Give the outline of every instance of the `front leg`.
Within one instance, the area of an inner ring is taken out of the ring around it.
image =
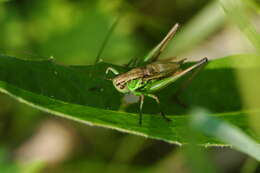
[[[105,73],[108,74],[110,70],[113,74],[117,75],[120,73],[115,69],[113,67],[109,67],[107,68]]]
[[[141,127],[142,123],[142,111],[144,100],[144,95],[140,95],[140,102],[139,115],[139,124]]]

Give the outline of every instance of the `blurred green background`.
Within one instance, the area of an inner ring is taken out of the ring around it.
[[[104,61],[116,64],[126,64],[131,58],[142,56],[161,40],[170,28],[177,22],[181,24],[181,30],[187,26],[192,31],[197,29],[198,25],[190,25],[197,22],[205,27],[198,37],[186,37],[181,46],[171,49],[174,45],[170,46],[165,56],[173,56],[177,55],[195,59],[203,57],[215,58],[232,54],[250,52],[252,48],[244,37],[240,36],[239,31],[226,22],[220,9],[215,2],[204,0],[162,0],[158,1],[148,0],[114,0],[110,1],[100,0],[46,0],[42,1],[24,0],[0,1],[0,53],[26,59],[43,59],[54,58],[57,63],[66,65],[73,64],[82,65],[93,64],[104,39],[116,17],[120,14],[121,18],[106,46],[101,56]],[[7,96],[0,93],[0,172],[41,172],[60,173],[75,172],[79,173],[112,172],[176,172],[180,173],[197,172],[190,167],[189,156],[180,148],[167,143],[126,134],[112,130],[88,126],[52,116],[18,103]],[[257,172],[257,164],[246,156],[229,148],[206,148],[205,151],[216,172],[232,173],[245,171]],[[260,22],[256,17],[252,17],[255,23]],[[195,40],[194,45],[187,44]],[[176,40],[173,44],[179,44]]]

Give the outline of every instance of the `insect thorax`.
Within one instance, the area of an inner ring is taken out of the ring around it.
[[[128,89],[132,92],[134,92],[139,89],[146,85],[147,82],[142,80],[143,79],[134,79],[136,80],[132,80],[127,83],[127,85]]]

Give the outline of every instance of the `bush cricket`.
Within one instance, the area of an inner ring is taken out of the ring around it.
[[[184,75],[190,72],[194,74],[206,64],[208,60],[207,58],[203,58],[195,64],[185,69],[182,69],[182,65],[185,64],[186,59],[175,60],[177,58],[172,58],[164,60],[157,61],[161,53],[165,48],[176,32],[179,25],[175,24],[169,32],[161,42],[138,64],[137,60],[132,61],[127,65],[132,66],[140,65],[136,67],[125,73],[121,74],[115,69],[111,67],[107,67],[106,74],[110,71],[117,76],[111,79],[114,86],[118,91],[125,94],[130,93],[140,97],[139,118],[139,124],[142,125],[142,110],[145,96],[149,97],[155,100],[159,107],[161,114],[165,120],[170,121],[170,119],[166,117],[160,107],[160,102],[158,97],[154,93],[166,87]]]

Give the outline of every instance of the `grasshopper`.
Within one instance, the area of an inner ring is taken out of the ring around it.
[[[199,69],[208,62],[208,58],[203,58],[195,64],[185,69],[182,69],[182,65],[185,63],[186,59],[177,60],[173,58],[157,61],[161,53],[165,48],[176,32],[179,25],[177,24],[172,27],[172,28],[162,41],[145,57],[141,63],[143,63],[141,66],[134,68],[129,71],[125,73],[121,74],[115,69],[109,66],[106,71],[106,75],[110,70],[117,76],[111,79],[114,86],[118,91],[125,94],[130,93],[140,97],[139,116],[139,124],[142,125],[142,110],[145,96],[149,97],[155,100],[160,107],[160,102],[158,97],[154,93],[166,87],[184,75],[194,70],[195,69]],[[170,121],[165,115],[160,108],[161,114],[165,120]],[[127,65],[136,65],[136,61],[132,61]]]

